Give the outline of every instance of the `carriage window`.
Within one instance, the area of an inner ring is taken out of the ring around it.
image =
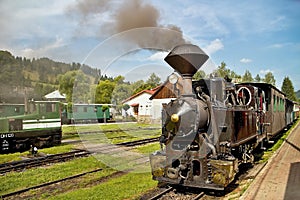
[[[87,112],[87,107],[84,107],[83,110],[83,112]]]
[[[38,104],[39,110],[40,114],[41,113],[45,112],[45,104]]]
[[[46,104],[46,112],[53,112],[53,106],[52,105],[54,104]]]
[[[282,99],[282,111],[286,110],[285,109],[284,104],[284,99]]]
[[[277,105],[276,101],[276,97],[277,96],[273,95],[273,110],[275,113],[276,109],[276,105]]]
[[[21,112],[20,111],[20,108],[19,107],[15,107],[14,111],[17,113]]]
[[[277,111],[280,111],[280,100],[278,96],[277,97]]]

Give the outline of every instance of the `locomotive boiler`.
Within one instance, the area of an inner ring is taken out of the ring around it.
[[[179,97],[172,101],[163,108],[162,115],[162,133],[160,139],[162,149],[150,155],[150,162],[152,170],[153,179],[163,183],[193,187],[223,190],[234,178],[238,170],[239,163],[253,162],[253,151],[259,143],[266,139],[267,131],[266,127],[270,124],[265,123],[266,102],[264,91],[256,86],[250,85],[235,85],[221,78],[202,79],[198,81],[192,81],[192,77],[203,64],[207,61],[208,57],[198,46],[187,44],[175,47],[167,56],[164,60],[182,76],[182,91]],[[176,84],[176,77],[172,76],[169,82]]]

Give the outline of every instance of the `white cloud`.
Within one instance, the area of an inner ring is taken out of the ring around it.
[[[293,44],[289,42],[285,43],[276,43],[269,46],[267,47],[270,48],[278,49],[289,46],[293,46]]]
[[[273,73],[275,72],[269,69],[265,69],[267,70],[260,70],[260,74],[264,74],[262,75],[269,73],[269,72]]]
[[[248,63],[252,62],[252,60],[247,58],[243,58],[239,61],[242,63]]]
[[[203,48],[203,49],[206,53],[210,55],[218,51],[223,49],[224,47],[224,46],[220,39],[216,39],[212,41],[211,40],[210,44]]]
[[[42,46],[38,48],[28,48],[28,47],[21,50],[20,49],[20,53],[16,52],[17,55],[20,55],[28,58],[39,57],[43,57],[46,55],[51,55],[51,52],[55,51],[60,48],[66,45],[66,44],[63,40],[63,39],[57,36],[56,37],[55,41],[49,43]]]
[[[212,41],[211,41],[208,45],[202,48],[203,47],[199,47],[203,49],[203,51],[209,55],[210,55],[218,51],[223,49],[224,47],[224,46],[220,39],[216,39]],[[151,56],[147,58],[147,60],[154,61],[162,61],[167,56],[169,52],[157,52],[151,55]]]
[[[157,52],[155,53],[149,57],[148,56],[147,60],[154,61],[162,61],[168,54],[168,52]]]

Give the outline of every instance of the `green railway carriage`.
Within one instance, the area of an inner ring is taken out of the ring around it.
[[[23,115],[25,111],[25,107],[24,104],[15,104],[1,103],[0,106],[0,117],[6,117],[10,116]]]
[[[1,117],[0,120],[0,153],[6,153],[18,151],[22,151],[26,150],[30,148],[30,146],[35,146],[39,148],[56,145],[61,143],[61,135],[62,137],[60,116],[61,104],[57,101],[53,102],[47,101],[36,101],[28,103],[28,110],[26,114],[20,115]]]
[[[64,109],[62,113],[62,120],[63,124],[78,123],[89,123],[102,122],[110,120],[111,118],[110,108],[111,104],[75,104],[71,105],[65,104]]]

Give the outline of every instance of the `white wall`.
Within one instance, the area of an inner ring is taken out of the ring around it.
[[[149,108],[150,110],[152,106],[152,102],[149,99],[151,95],[147,93],[142,93],[142,94],[124,103],[130,105],[135,104],[139,104],[139,115],[150,115]],[[130,107],[130,108],[127,112],[128,115],[131,115],[137,117],[134,114],[133,107]]]
[[[152,112],[151,114],[153,119],[161,119],[162,104],[164,103],[168,103],[173,99],[169,98],[167,99],[153,99],[152,102]]]
[[[164,99],[156,99],[150,100],[148,99],[152,96],[151,95],[147,93],[143,93],[135,98],[130,100],[124,103],[130,105],[135,104],[139,104],[138,115],[143,116],[151,116],[151,119],[157,120],[155,119],[161,119],[162,104],[164,103],[168,103],[170,102],[172,98]],[[130,108],[127,112],[128,115],[133,115],[131,116],[137,117],[134,113],[133,107],[130,107]]]

